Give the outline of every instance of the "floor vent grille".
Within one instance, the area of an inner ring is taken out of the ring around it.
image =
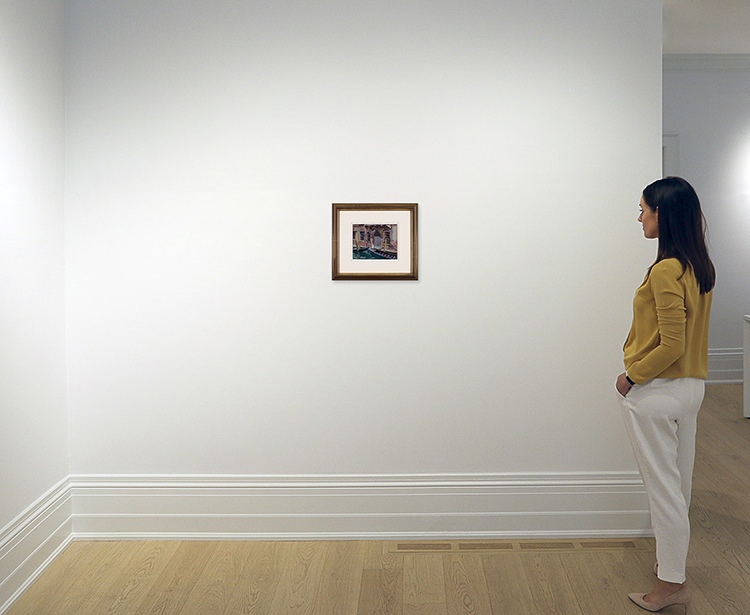
[[[424,542],[420,541],[408,542],[392,542],[389,546],[389,552],[394,553],[510,553],[533,552],[573,552],[614,551],[630,551],[634,552],[655,551],[653,539],[638,539],[616,540],[609,539],[595,540],[546,540],[468,541]]]

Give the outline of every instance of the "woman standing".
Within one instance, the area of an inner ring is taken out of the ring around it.
[[[708,330],[715,271],[706,247],[704,219],[696,192],[688,182],[678,177],[666,177],[647,186],[642,195],[640,220],[646,238],[658,238],[657,258],[634,296],[632,327],[624,346],[625,371],[617,378],[616,388],[623,397],[623,408],[626,426],[649,498],[653,531],[656,538],[658,583],[648,594],[630,594],[630,599],[644,609],[654,612],[671,605],[684,605],[687,615],[692,593],[685,583],[685,571],[690,535],[688,512],[690,504],[697,415],[703,399],[707,367]]]

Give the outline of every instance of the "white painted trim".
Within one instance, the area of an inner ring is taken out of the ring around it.
[[[679,134],[670,134],[663,134],[662,139],[662,173],[664,177],[671,176],[680,176],[679,153],[680,155]]]
[[[750,54],[666,54],[662,56],[663,64],[663,70],[702,70],[725,71],[745,71],[750,70]]]
[[[641,480],[637,472],[583,472],[577,473],[548,472],[544,473],[519,473],[443,474],[424,474],[354,475],[350,474],[302,475],[224,475],[184,474],[157,475],[151,474],[125,475],[71,475],[69,480],[73,488],[97,488],[103,485],[135,487],[165,487],[178,488],[186,486],[199,487],[246,488],[250,487],[267,488],[281,487],[285,488],[370,487],[446,487],[474,485],[487,486],[507,486],[614,485],[631,485]]]
[[[744,383],[748,383],[743,388],[743,416],[750,419],[750,315],[743,315],[743,373]]]
[[[67,478],[52,488],[15,519],[0,531],[0,614],[4,613],[62,551],[72,541],[72,506],[69,482]]]
[[[247,540],[382,539],[596,536],[642,536],[650,534],[648,502],[638,473],[541,474],[475,475],[301,476],[151,476],[71,476],[71,488],[75,502],[74,535],[81,539],[243,539]]]
[[[720,348],[718,349],[709,349],[708,354],[708,377],[707,382],[710,384],[718,384],[739,383],[743,382],[743,348]]]

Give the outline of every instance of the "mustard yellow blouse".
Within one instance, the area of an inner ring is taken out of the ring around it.
[[[633,305],[633,320],[630,332],[624,346],[624,362],[628,377],[637,384],[643,384],[653,378],[673,378],[690,377],[707,379],[708,331],[712,297],[712,291],[701,296],[695,276],[690,268],[683,274],[683,267],[677,259],[672,258],[663,260],[653,266],[650,273],[636,292]]]

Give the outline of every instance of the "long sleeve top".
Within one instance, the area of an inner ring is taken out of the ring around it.
[[[697,281],[691,267],[684,272],[681,264],[677,259],[671,258],[660,261],[653,266],[650,273],[636,292],[633,305],[633,320],[630,332],[624,346],[624,362],[628,377],[637,384],[643,384],[653,378],[675,378],[690,377],[707,379],[709,321],[713,291],[701,295]]]

